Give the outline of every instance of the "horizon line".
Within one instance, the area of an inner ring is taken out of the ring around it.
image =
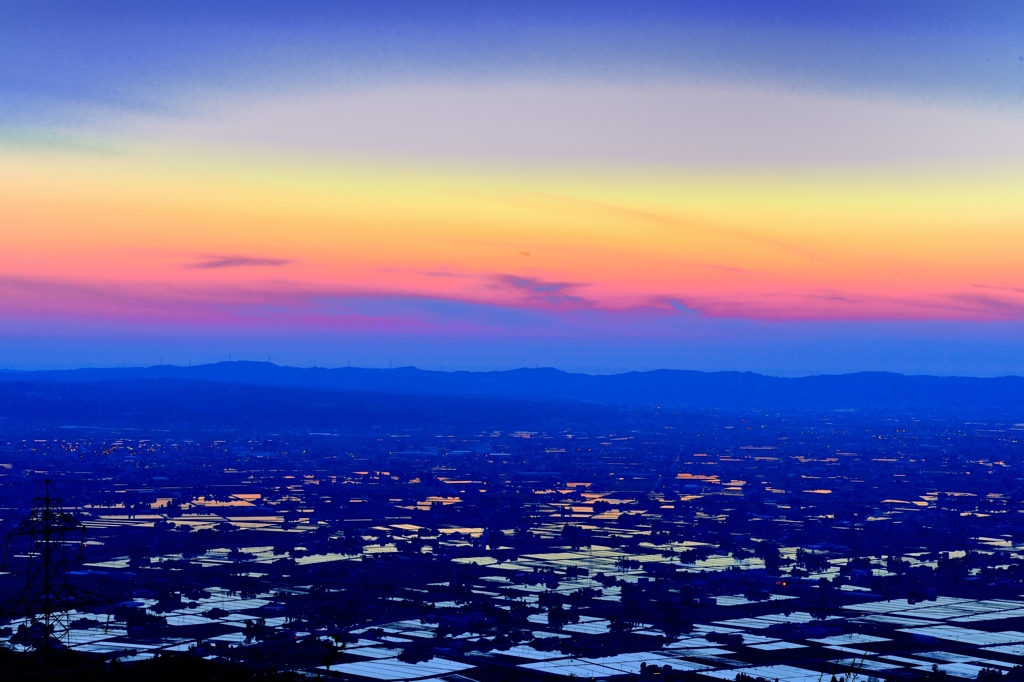
[[[973,379],[991,380],[1014,378],[1024,378],[1022,374],[1008,374],[987,376],[960,374],[905,373],[886,370],[862,370],[850,372],[821,373],[787,376],[747,370],[705,370],[662,367],[653,369],[631,370],[602,373],[595,372],[571,371],[552,366],[517,367],[506,369],[482,370],[462,369],[450,370],[425,368],[412,365],[381,367],[344,365],[328,366],[314,364],[309,366],[278,364],[268,360],[230,360],[182,365],[173,364],[102,366],[84,366],[59,369],[26,369],[0,368],[0,375],[54,374],[71,372],[106,371],[158,370],[164,368],[178,370],[193,370],[224,365],[262,365],[280,369],[301,371],[316,370],[338,371],[345,370],[370,371],[388,371],[411,370],[433,374],[494,374],[499,373],[552,371],[571,376],[614,377],[632,374],[651,374],[663,372],[672,372],[708,375],[719,374],[743,374],[776,379],[802,379],[824,377],[845,377],[868,374],[897,376],[910,378]]]

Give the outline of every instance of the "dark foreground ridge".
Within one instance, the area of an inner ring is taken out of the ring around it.
[[[100,658],[71,651],[66,651],[44,658],[35,652],[20,653],[0,647],[0,677],[7,682],[34,681],[42,679],[72,679],[76,682],[131,682],[147,680],[201,680],[205,682],[295,682],[309,678],[293,672],[280,672],[270,668],[259,668],[221,661],[213,661],[181,654],[164,654],[126,666],[117,660],[107,662]]]
[[[158,382],[183,381],[281,388],[303,391],[524,401],[565,401],[620,406],[694,410],[830,411],[841,410],[904,412],[941,415],[1014,414],[1024,411],[1024,377],[1013,376],[993,378],[914,376],[879,372],[787,378],[772,377],[748,372],[706,372],[666,370],[608,375],[575,374],[548,368],[485,372],[438,372],[409,367],[393,369],[283,367],[265,362],[226,362],[192,367],[162,366],[135,368],[0,373],[0,383],[70,385],[74,384],[112,382],[144,388]]]

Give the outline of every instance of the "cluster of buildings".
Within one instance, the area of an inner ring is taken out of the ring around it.
[[[63,646],[126,664],[159,656],[188,655],[355,680],[512,680],[623,676],[797,682],[866,679],[1017,677],[1024,657],[1024,423],[976,423],[839,413],[831,415],[683,415],[660,412],[638,423],[625,417],[614,430],[567,423],[556,431],[385,432],[272,434],[141,432],[72,429],[1,434],[0,447],[0,522],[6,533],[29,515],[41,482],[47,478],[86,533],[81,559],[63,567],[69,584],[93,598],[69,606],[67,631],[56,632]],[[25,588],[30,548],[14,536],[0,590],[7,599]],[[11,606],[0,626],[0,643],[14,650],[32,646],[27,615]]]

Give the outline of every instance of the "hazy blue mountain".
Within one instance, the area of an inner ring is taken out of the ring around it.
[[[665,370],[608,375],[575,374],[548,368],[487,372],[442,372],[408,368],[387,369],[285,367],[263,362],[226,362],[192,367],[162,366],[139,368],[1,373],[0,383],[65,384],[116,382],[125,388],[137,382],[146,382],[147,390],[164,381],[209,382],[323,392],[368,393],[385,395],[481,398],[536,402],[576,402],[631,407],[697,410],[829,411],[838,410],[916,412],[926,414],[990,416],[1024,422],[1024,377],[987,378],[914,376],[877,372],[795,378],[779,378],[750,373]],[[273,394],[260,392],[269,400]]]
[[[553,429],[565,419],[577,424],[605,424],[620,415],[616,409],[592,403],[530,401],[502,398],[408,395],[252,385],[238,383],[159,378],[98,381],[0,381],[0,432],[7,428],[60,426],[207,430],[364,432],[373,428],[388,429],[417,428],[469,430],[484,428],[509,430],[527,427]]]

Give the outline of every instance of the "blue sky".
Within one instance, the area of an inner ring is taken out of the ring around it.
[[[1018,3],[916,2],[351,2],[187,2],[7,2],[0,6],[0,173],[9,178],[8,223],[0,229],[0,366],[27,368],[213,361],[232,356],[300,364],[397,364],[474,369],[543,365],[598,372],[665,367],[750,370],[787,375],[872,369],[949,374],[1024,373],[1024,287],[1011,262],[1024,234],[1012,189],[1024,168],[1024,7]],[[618,223],[588,227],[553,202],[506,224],[514,195],[593,205],[615,196]],[[224,200],[202,205],[204,228],[168,223],[208,183],[223,183]],[[791,253],[827,252],[836,267],[801,270],[770,249],[784,242]],[[650,216],[663,213],[665,226],[693,218],[718,226],[709,232],[668,235],[650,228]],[[316,218],[335,227],[295,227],[334,196],[356,197],[359,209],[336,205]],[[395,228],[395,211],[418,202],[438,215]],[[246,227],[255,205],[276,213],[277,227]],[[366,241],[369,232],[379,240],[357,255],[343,255],[343,244]],[[728,241],[742,233],[768,250],[756,253]],[[374,178],[370,191],[348,178],[361,166]],[[617,273],[622,253],[651,262]],[[450,207],[429,204],[433,191],[450,192]],[[447,224],[470,216],[478,223],[457,229]],[[137,179],[166,176],[167,189]],[[391,248],[398,243],[412,244],[400,259]],[[721,279],[723,271],[761,279]],[[821,200],[807,190],[822,178]]]

